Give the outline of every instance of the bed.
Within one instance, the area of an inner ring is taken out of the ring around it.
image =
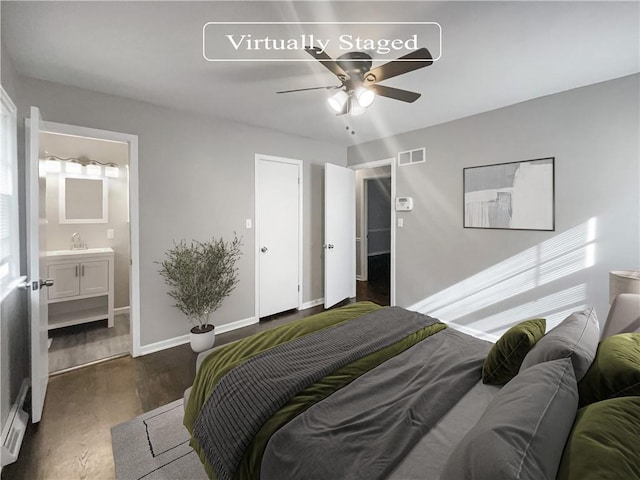
[[[209,476],[218,480],[247,479],[379,479],[402,480],[422,479],[509,478],[553,479],[575,459],[563,458],[564,447],[572,433],[580,402],[579,383],[591,368],[599,343],[598,321],[593,310],[578,312],[547,333],[541,320],[528,320],[523,337],[521,324],[517,335],[506,335],[494,344],[459,332],[434,318],[397,307],[381,307],[369,302],[361,302],[305,318],[218,348],[199,357],[197,374],[192,388],[185,395],[184,424],[192,435],[191,444],[199,455]],[[497,372],[511,371],[506,377],[488,375],[497,364]],[[640,458],[628,464],[640,472]],[[618,388],[605,395],[618,398]],[[640,339],[637,348],[640,360]]]

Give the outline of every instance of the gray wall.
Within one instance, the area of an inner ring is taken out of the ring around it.
[[[154,262],[162,260],[166,250],[178,239],[204,239],[214,236],[232,237],[234,231],[244,238],[243,256],[239,263],[240,282],[233,294],[213,316],[214,324],[219,325],[252,317],[254,313],[254,230],[245,230],[245,220],[254,216],[254,154],[260,153],[304,160],[304,268],[303,301],[310,301],[322,297],[322,218],[323,162],[346,165],[346,150],[339,146],[156,106],[150,104],[25,77],[21,77],[22,101],[18,112],[24,117],[30,105],[38,106],[45,120],[139,135],[140,260],[141,278],[141,344],[146,345],[188,333],[186,318],[174,308]]]
[[[130,247],[127,196],[128,182],[126,165],[128,164],[128,148],[126,144],[72,136],[42,133],[40,137],[41,158],[44,158],[45,150],[49,154],[64,158],[84,157],[104,163],[116,163],[120,168],[120,175],[116,178],[107,178],[108,194],[108,223],[64,224],[59,223],[59,173],[47,173],[47,250],[69,249],[73,233],[79,233],[82,241],[90,248],[103,247],[111,247],[114,251],[114,303],[116,308],[129,306],[129,281]],[[107,229],[114,229],[114,239],[107,239]]]
[[[0,305],[0,428],[3,427],[10,407],[16,398],[23,379],[29,376],[30,367],[28,333],[28,324],[26,302],[26,289],[15,289]],[[0,69],[2,86],[17,106],[19,105],[20,86],[18,77],[9,58],[2,44]],[[21,138],[22,127],[18,121],[18,137]],[[24,146],[18,141],[18,148],[19,157]],[[21,273],[26,272],[25,264],[22,260]],[[24,232],[24,224],[21,217],[21,232]],[[24,201],[24,191],[21,189],[20,196]],[[19,184],[24,185],[23,181],[19,175]],[[19,173],[23,173],[22,169]]]
[[[10,408],[17,396],[23,379],[29,376],[29,343],[26,316],[26,305],[27,297],[25,289],[17,288],[10,293],[0,304],[0,357],[0,363],[1,367],[0,374],[1,389],[0,402],[0,430],[4,425]]]
[[[17,102],[17,98],[19,94],[19,84],[17,72],[15,70],[11,59],[7,53],[5,45],[1,43],[0,48],[0,60],[1,64],[0,73],[1,83],[3,87],[15,103]]]
[[[608,309],[608,270],[640,268],[640,256],[639,75],[634,75],[533,100],[444,124],[349,148],[347,162],[351,165],[396,155],[398,151],[426,146],[427,162],[397,168],[397,195],[414,197],[414,211],[397,214],[404,219],[404,228],[397,229],[397,303],[404,307],[420,302],[417,308],[474,329],[497,333],[523,318],[543,315],[555,322],[567,311],[589,304],[595,306],[602,324]],[[549,157],[556,157],[555,196],[556,230],[552,232],[462,229],[462,172],[464,167]]]

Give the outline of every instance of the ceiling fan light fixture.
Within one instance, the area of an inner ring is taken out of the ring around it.
[[[355,94],[358,104],[362,107],[367,108],[372,104],[375,99],[376,95],[374,91],[363,87],[361,87],[356,90]]]
[[[335,94],[328,98],[328,102],[331,107],[336,113],[340,113],[343,109],[344,106],[348,99],[348,96],[346,92],[341,90]]]
[[[349,114],[352,116],[357,116],[361,115],[366,112],[366,107],[362,106],[357,100],[357,98],[354,98],[350,103]]]

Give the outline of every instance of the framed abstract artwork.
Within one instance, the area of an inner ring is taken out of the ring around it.
[[[538,159],[464,168],[463,172],[464,212],[463,227],[470,228],[529,230],[555,231],[555,157]]]

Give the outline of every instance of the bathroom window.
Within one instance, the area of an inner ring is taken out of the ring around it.
[[[1,120],[0,127],[0,299],[4,298],[13,286],[19,275],[19,244],[17,174],[17,151],[16,147],[17,135],[17,119],[16,108],[12,101],[3,88],[0,85]]]

